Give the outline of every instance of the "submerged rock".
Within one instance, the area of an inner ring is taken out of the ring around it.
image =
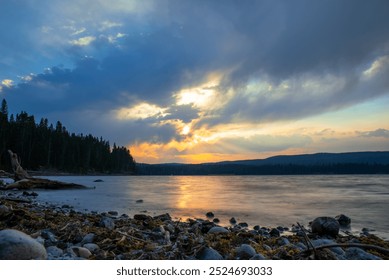
[[[334,218],[330,217],[319,217],[315,219],[314,219],[311,224],[312,233],[316,233],[322,236],[327,235],[332,237],[336,237],[337,236],[339,232],[340,226],[339,222]]]
[[[44,246],[28,235],[20,231],[11,229],[6,229],[1,231],[0,232],[0,259],[7,260],[17,260],[40,259],[47,259],[47,254],[46,250]]]

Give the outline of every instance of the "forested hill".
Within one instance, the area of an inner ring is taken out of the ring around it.
[[[69,133],[59,120],[54,127],[45,117],[36,123],[34,116],[30,115],[25,112],[9,116],[7,102],[3,99],[1,104],[0,117],[0,170],[6,170],[11,171],[9,156],[7,150],[9,149],[18,154],[21,160],[21,163],[24,168],[30,170],[54,170],[81,174],[94,173],[112,173],[131,174],[135,173],[135,162],[128,149],[124,147],[119,147],[114,144],[112,148],[109,142],[103,139],[88,135]]]
[[[137,170],[139,175],[292,175],[315,174],[389,174],[389,152],[352,152],[350,153],[326,153],[308,154],[288,156],[277,156],[264,159],[252,160],[230,161],[212,163],[194,164],[137,164]]]

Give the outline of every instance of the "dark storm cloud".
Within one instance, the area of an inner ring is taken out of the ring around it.
[[[118,13],[117,19],[121,25],[114,30],[125,35],[114,42],[110,41],[108,35],[87,26],[88,31],[72,39],[76,40],[88,35],[96,39],[87,46],[67,46],[65,51],[74,59],[74,67],[51,67],[50,71],[39,73],[11,88],[3,88],[2,92],[16,110],[21,109],[40,114],[90,109],[94,112],[115,110],[119,107],[130,107],[144,101],[166,108],[174,103],[172,94],[182,89],[199,86],[211,72],[228,72],[220,84],[221,95],[231,87],[236,93],[227,106],[203,122],[220,123],[236,120],[256,121],[302,117],[352,104],[387,92],[388,83],[378,77],[372,82],[362,82],[356,73],[356,68],[367,67],[375,58],[389,54],[389,1],[330,0],[326,1],[252,1],[172,1],[152,1],[154,8],[140,18],[135,19],[124,13]],[[287,97],[277,98],[259,96],[253,100],[240,93],[250,79],[267,80],[276,86],[285,80],[295,81],[305,75],[309,77],[322,74],[345,78],[345,86],[330,93],[326,92],[321,96],[309,92],[300,96],[298,85]],[[2,38],[8,50],[14,46],[27,53],[24,41],[17,39],[29,35],[29,21],[44,24],[35,18],[42,15],[42,10],[15,6],[8,9],[16,12],[15,19],[10,16],[0,18],[1,25],[11,25],[10,34]],[[170,118],[190,121],[198,114],[193,110],[184,111],[177,107],[169,108]],[[161,139],[169,139],[172,130],[169,126],[168,133]],[[151,129],[154,120],[143,126]],[[367,85],[372,85],[367,95]],[[94,57],[78,57],[86,54]],[[57,64],[61,64],[60,56]],[[141,130],[148,136],[147,131]]]

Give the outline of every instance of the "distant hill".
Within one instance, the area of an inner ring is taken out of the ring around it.
[[[229,161],[219,162],[214,164],[233,164],[256,165],[269,165],[287,164],[310,165],[343,164],[347,163],[370,164],[389,164],[389,152],[350,152],[346,153],[320,153],[312,154],[290,155],[285,155],[275,156],[264,159]]]
[[[385,151],[375,152],[360,152],[338,153],[322,153],[294,155],[283,155],[271,157],[264,159],[249,160],[227,161],[211,163],[195,164],[181,164],[177,163],[155,164],[137,164],[137,173],[140,175],[258,175],[315,174],[389,174],[389,152]]]

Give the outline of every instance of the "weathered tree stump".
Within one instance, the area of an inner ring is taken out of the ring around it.
[[[29,175],[27,171],[26,172],[20,164],[20,161],[16,153],[14,153],[10,150],[8,150],[11,159],[11,163],[14,173],[13,175],[9,173],[4,171],[0,171],[0,175],[5,175],[2,177],[7,177],[12,179],[16,182],[8,184],[4,186],[0,186],[0,189],[6,189],[4,190],[15,189],[32,189],[36,188],[49,189],[53,189],[76,188],[80,189],[82,188],[86,188],[88,187],[79,184],[69,183],[52,180],[40,178],[35,178]]]

